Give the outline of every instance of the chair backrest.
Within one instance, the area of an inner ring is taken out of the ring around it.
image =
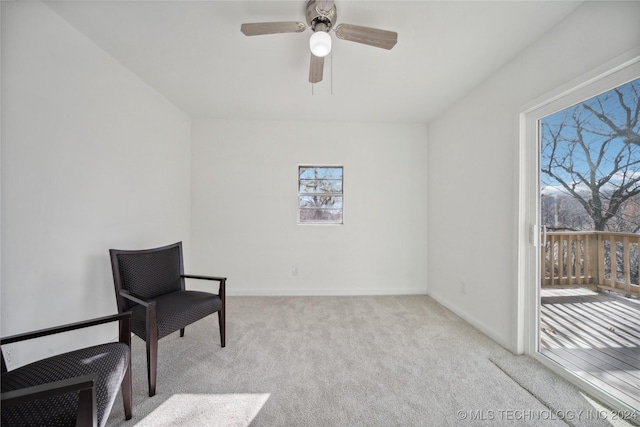
[[[134,303],[120,296],[120,291],[125,290],[134,295],[145,298],[154,298],[167,293],[185,289],[184,278],[180,277],[184,274],[182,250],[182,241],[177,243],[157,248],[138,250],[127,250],[109,249],[114,280],[114,285],[119,312],[127,311]]]

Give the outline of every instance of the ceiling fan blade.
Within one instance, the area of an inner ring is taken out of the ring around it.
[[[304,23],[298,22],[264,22],[262,23],[245,23],[241,25],[241,32],[247,36],[264,35],[269,34],[288,33],[301,32],[305,31],[307,27]]]
[[[339,24],[335,29],[336,36],[341,39],[360,43],[364,44],[389,50],[393,48],[397,42],[397,33],[390,31],[366,27],[350,24]]]
[[[309,76],[309,83],[317,83],[323,80],[324,57],[318,57],[312,54],[311,53]]]

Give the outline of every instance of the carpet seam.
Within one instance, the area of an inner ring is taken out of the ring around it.
[[[558,419],[563,421],[566,424],[572,427],[578,427],[572,423],[568,421],[563,417],[560,417],[558,410],[554,408],[551,404],[547,402],[535,394],[516,379],[501,367],[493,360],[490,357],[488,360],[502,372],[514,382],[517,384],[530,395],[540,402],[544,406],[554,413],[558,418]]]

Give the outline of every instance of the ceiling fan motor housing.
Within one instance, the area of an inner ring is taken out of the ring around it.
[[[308,26],[315,32],[317,30],[328,32],[337,18],[336,7],[334,3],[329,11],[321,10],[315,0],[310,0],[307,5],[306,12],[306,18]]]

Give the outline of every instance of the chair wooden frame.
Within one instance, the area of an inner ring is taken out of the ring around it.
[[[218,295],[222,304],[221,308],[217,311],[220,334],[221,347],[225,347],[226,343],[225,332],[225,307],[226,277],[214,276],[193,275],[184,273],[182,242],[178,242],[173,244],[151,249],[129,250],[109,249],[110,253],[118,311],[130,310],[130,302],[144,307],[146,312],[146,339],[141,337],[146,343],[146,350],[149,396],[154,396],[156,392],[157,378],[158,330],[158,320],[155,300],[130,293],[125,287],[118,257],[122,255],[145,255],[176,248],[179,252],[179,264],[180,290],[185,291],[185,279],[193,279],[215,281],[219,283]],[[184,327],[180,329],[180,337],[184,337],[185,329]]]

